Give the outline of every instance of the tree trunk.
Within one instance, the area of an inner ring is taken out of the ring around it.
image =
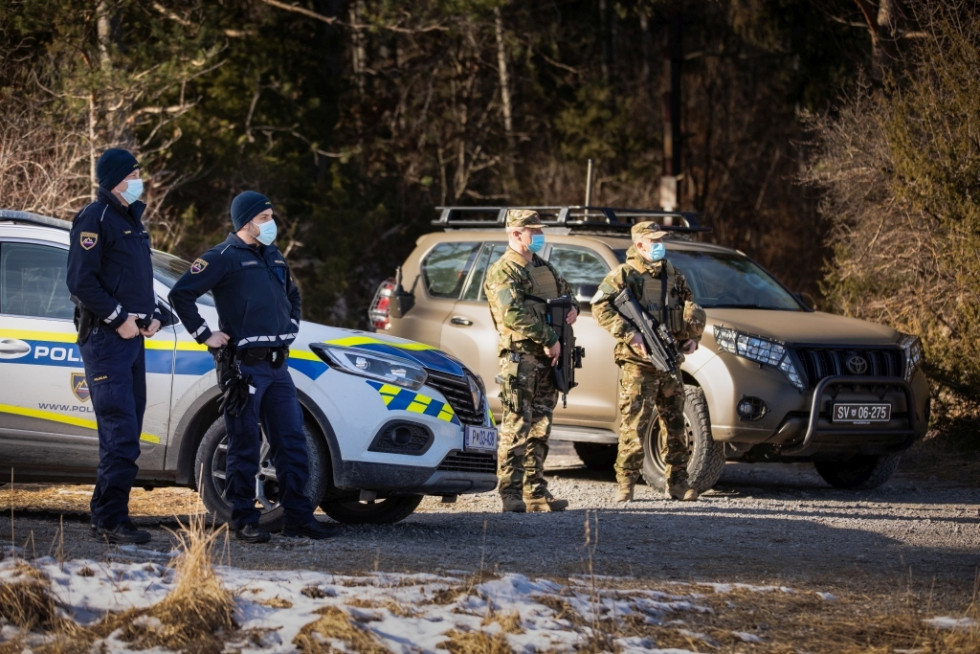
[[[869,29],[872,44],[871,79],[875,88],[882,89],[887,78],[895,72],[895,65],[898,57],[897,42],[899,28],[898,23],[900,16],[898,0],[880,0],[876,8],[873,0],[855,0],[861,10]]]
[[[515,149],[515,141],[513,131],[513,123],[509,73],[501,12],[498,6],[494,10],[499,80],[501,92],[501,110],[507,142],[506,165],[506,177],[504,181],[509,195],[510,188],[514,183],[516,176],[514,165]]]

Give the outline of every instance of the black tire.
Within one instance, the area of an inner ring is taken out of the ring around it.
[[[886,482],[897,469],[901,458],[899,453],[880,455],[858,455],[844,461],[815,461],[814,465],[819,475],[828,483],[835,488],[852,490],[877,488]]]
[[[334,499],[321,502],[320,507],[328,516],[339,522],[347,524],[388,524],[397,522],[407,517],[413,513],[423,499],[424,495],[398,495],[366,501]]]
[[[704,492],[712,488],[721,476],[725,463],[724,444],[712,441],[707,403],[702,389],[695,386],[685,386],[685,394],[686,398],[684,412],[687,442],[689,447],[690,459],[687,467],[690,485],[700,493]],[[642,473],[645,480],[653,489],[664,490],[666,483],[666,464],[663,460],[659,444],[664,435],[658,419],[654,424],[650,434],[643,442],[644,457]]]
[[[224,496],[225,484],[225,467],[227,451],[227,436],[224,418],[220,416],[209,428],[199,444],[195,460],[195,470],[199,480],[199,493],[206,508],[218,522],[229,522],[231,518],[231,507]],[[283,513],[278,496],[278,482],[275,468],[270,456],[268,443],[263,435],[261,451],[262,457],[259,469],[256,502],[260,510],[259,524],[272,532],[281,529]],[[309,478],[306,493],[313,506],[317,506],[327,487],[327,461],[326,446],[315,427],[306,421],[304,427],[309,457]]]
[[[576,453],[589,470],[607,470],[612,468],[616,459],[618,448],[616,444],[612,444],[588,442],[574,442],[573,445]]]

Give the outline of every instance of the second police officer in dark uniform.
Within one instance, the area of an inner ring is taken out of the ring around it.
[[[128,507],[130,492],[138,472],[137,462],[146,400],[144,337],[153,337],[161,324],[154,291],[149,236],[140,219],[147,205],[139,200],[143,190],[139,163],[130,152],[120,149],[106,149],[96,164],[98,198],[75,215],[71,226],[66,282],[77,308],[78,341],[97,424],[99,443],[99,466],[90,505],[93,536],[111,543],[144,543],[150,540],[150,533],[136,528],[130,521]]]
[[[213,348],[229,347],[249,386],[234,409],[224,406],[228,443],[226,470],[226,496],[232,507],[231,526],[239,540],[255,543],[269,541],[269,532],[258,525],[260,513],[255,504],[255,479],[260,461],[260,421],[271,446],[279,483],[280,501],[284,510],[283,535],[322,539],[331,537],[336,529],[315,520],[313,505],[305,493],[309,475],[308,457],[301,409],[287,363],[288,349],[299,331],[302,302],[282,253],[274,244],[276,229],[271,200],[256,191],[246,191],[233,198],[231,216],[235,232],[196,260],[171,290],[170,298],[181,321],[194,339]],[[196,308],[196,298],[212,290],[219,319],[218,331],[212,332]]]

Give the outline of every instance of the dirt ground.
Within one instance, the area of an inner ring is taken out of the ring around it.
[[[651,587],[673,583],[778,585],[839,598],[838,603],[823,603],[813,618],[833,630],[861,615],[860,623],[939,614],[980,616],[980,481],[968,467],[950,475],[950,464],[902,469],[882,488],[854,493],[829,488],[807,464],[728,464],[719,484],[695,503],[670,502],[646,486],[638,488],[637,499],[624,508],[613,501],[613,473],[587,471],[568,446],[557,444],[549,458],[548,475],[552,492],[571,501],[570,510],[555,514],[501,514],[495,493],[461,496],[455,504],[428,497],[411,517],[394,525],[342,526],[340,537],[324,543],[275,537],[266,545],[245,545],[229,540],[220,562],[246,568],[327,570],[342,574],[368,571],[510,573],[557,578],[582,575]],[[0,505],[7,513],[0,523],[0,541],[24,557],[51,555],[61,558],[130,559],[174,554],[174,531],[204,510],[195,494],[185,489],[134,490],[130,509],[136,522],[153,533],[153,542],[139,549],[110,547],[90,539],[86,520],[90,486],[6,486],[0,488]],[[800,622],[798,602],[768,610],[770,620]],[[957,645],[948,651],[980,651],[980,629],[974,628],[962,650]],[[942,651],[948,645],[916,651]]]

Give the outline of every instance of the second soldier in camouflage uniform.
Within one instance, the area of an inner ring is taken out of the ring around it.
[[[684,353],[691,353],[697,348],[705,323],[705,312],[697,305],[682,273],[664,258],[665,249],[661,239],[667,234],[651,221],[635,224],[631,231],[633,242],[627,253],[627,260],[605,277],[592,304],[593,314],[598,323],[618,340],[613,354],[620,369],[619,403],[622,419],[615,468],[618,482],[617,501],[624,502],[632,500],[635,484],[639,476],[643,459],[642,439],[650,433],[658,413],[666,430],[666,449],[661,452],[666,463],[666,493],[672,499],[697,500],[697,491],[688,484],[687,464],[689,457],[684,438],[684,389],[678,378],[670,373],[659,370],[647,358],[642,339],[635,326],[618,311],[612,300],[627,286],[639,304],[655,321],[665,323]]]
[[[489,269],[484,282],[484,289],[498,336],[500,398],[503,408],[498,447],[498,479],[503,511],[560,511],[567,507],[568,501],[554,498],[549,492],[543,474],[553,413],[558,397],[553,370],[560,354],[559,336],[546,321],[545,300],[571,294],[568,285],[555,268],[536,255],[544,245],[543,225],[537,212],[529,210],[509,210],[507,216],[508,249]],[[578,313],[577,306],[568,313],[567,322],[572,325]]]

